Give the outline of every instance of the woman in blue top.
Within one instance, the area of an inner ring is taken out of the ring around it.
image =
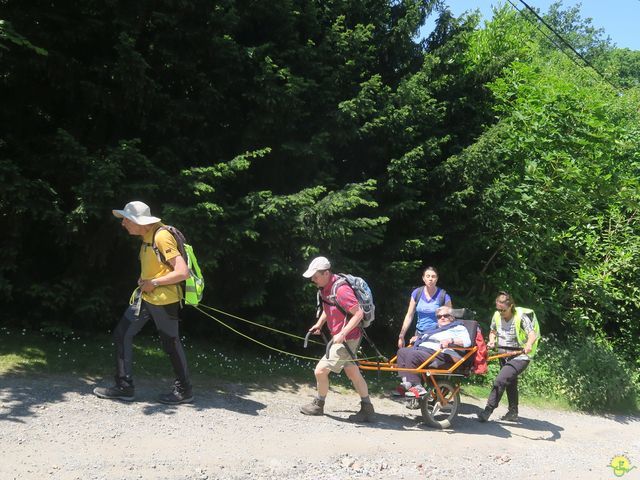
[[[442,306],[452,307],[451,299],[444,289],[437,287],[438,273],[434,267],[429,266],[423,272],[422,279],[424,283],[425,287],[419,287],[412,292],[407,312],[402,325],[398,341],[398,348],[403,348],[405,345],[405,336],[412,322],[415,313],[417,312],[416,332],[409,341],[413,344],[415,340],[427,330],[437,327],[437,322],[435,313],[438,308]]]

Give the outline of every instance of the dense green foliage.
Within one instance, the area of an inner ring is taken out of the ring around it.
[[[579,68],[544,37],[532,22],[505,5],[484,27],[475,13],[456,19],[435,0],[275,0],[271,2],[181,0],[124,2],[95,0],[76,5],[5,0],[0,27],[0,60],[3,66],[0,147],[0,207],[4,261],[0,267],[0,288],[5,316],[19,326],[63,325],[77,329],[108,329],[117,318],[137,277],[136,240],[126,237],[109,211],[133,199],[143,200],[167,222],[181,228],[195,246],[208,283],[204,303],[301,333],[313,321],[313,289],[300,275],[311,256],[327,254],[339,270],[366,276],[376,294],[379,316],[374,332],[380,339],[398,330],[411,288],[419,284],[421,266],[435,264],[456,305],[471,306],[487,319],[497,289],[510,289],[521,304],[537,309],[543,331],[567,339],[573,334],[627,357],[632,372],[640,366],[640,289],[639,179],[640,175],[640,52],[617,48],[575,10],[554,5],[546,16],[607,78],[608,83],[591,69]],[[438,15],[436,30],[422,42],[416,38],[428,15]],[[213,330],[191,311],[196,327],[206,335]]]
[[[554,334],[544,338],[540,346],[539,353],[531,363],[524,374],[519,377],[518,388],[521,395],[562,403],[578,409],[588,411],[637,412],[640,407],[638,392],[638,371],[617,351],[609,343],[571,334],[567,339],[559,340]],[[487,375],[472,377],[471,383],[489,388],[500,369],[498,361],[491,361]],[[502,400],[503,405],[507,404],[506,395]]]

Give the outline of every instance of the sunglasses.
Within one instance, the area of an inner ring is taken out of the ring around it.
[[[503,313],[509,311],[509,308],[505,308],[507,309],[498,309],[496,310],[500,313]]]
[[[435,316],[437,317],[436,318],[438,319],[443,318],[447,318],[452,316],[449,314],[439,314]]]

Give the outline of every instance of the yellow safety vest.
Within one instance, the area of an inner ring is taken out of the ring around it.
[[[532,321],[536,338],[532,346],[532,350],[527,355],[532,358],[536,353],[538,342],[540,338],[540,330],[538,321],[535,312],[531,309],[520,307],[515,307],[514,317],[516,334],[517,340],[520,346],[524,347],[528,339],[528,334],[522,327],[521,323],[523,314],[527,314]],[[493,316],[493,322],[495,323],[497,331],[501,329],[501,318],[500,314],[497,310]]]

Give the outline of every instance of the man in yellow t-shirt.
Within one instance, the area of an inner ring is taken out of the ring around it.
[[[135,300],[127,309],[113,333],[116,349],[116,368],[115,385],[111,387],[95,387],[94,394],[101,398],[116,399],[130,401],[134,399],[134,386],[132,376],[133,354],[133,338],[151,318],[154,322],[161,337],[163,348],[169,356],[176,378],[173,391],[158,398],[162,403],[171,404],[187,403],[193,400],[192,388],[189,378],[186,358],[179,334],[179,312],[181,304],[182,292],[180,283],[189,277],[188,267],[178,248],[176,240],[169,231],[162,229],[161,219],[150,215],[149,207],[144,202],[134,201],[127,204],[123,210],[112,210],[115,217],[122,218],[122,225],[130,235],[140,236],[142,240],[139,256],[141,270]]]

